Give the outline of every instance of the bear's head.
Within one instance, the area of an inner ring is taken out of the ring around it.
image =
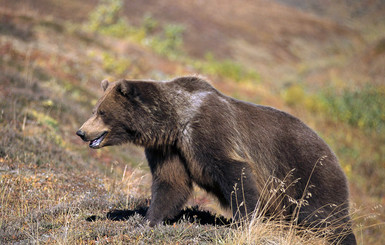
[[[175,111],[162,93],[161,90],[161,83],[149,81],[132,81],[122,80],[111,83],[104,79],[101,84],[104,91],[103,95],[98,101],[93,111],[91,116],[81,127],[76,133],[79,136],[85,141],[90,142],[89,147],[96,149],[106,146],[122,144],[128,142],[147,147],[155,147],[158,145],[172,144],[173,133],[169,131],[175,129]]]

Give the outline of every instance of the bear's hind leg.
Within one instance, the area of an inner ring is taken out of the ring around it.
[[[330,233],[326,235],[327,240],[332,244],[351,245],[357,244],[355,236],[352,229],[352,222],[349,216],[347,204],[343,204],[339,206],[331,205],[324,205],[324,207],[316,210],[313,205],[306,206],[302,208],[298,216],[298,224],[307,227],[311,229],[320,229],[320,231],[326,228],[330,230]]]
[[[253,216],[250,216],[254,213],[259,196],[259,192],[256,185],[252,171],[248,167],[247,163],[239,162],[231,162],[226,164],[226,166],[234,166],[224,171],[223,172],[223,177],[219,179],[217,175],[216,180],[220,189],[220,193],[215,193],[221,201],[220,196],[225,198],[226,202],[222,202],[227,204],[232,211],[233,215],[233,219],[237,222],[247,221]]]

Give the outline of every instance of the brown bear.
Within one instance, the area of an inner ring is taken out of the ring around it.
[[[234,219],[239,221],[248,219],[260,211],[267,217],[281,217],[297,224],[313,228],[326,227],[333,227],[334,236],[330,236],[331,243],[356,244],[348,211],[349,207],[347,181],[335,155],[325,142],[312,130],[298,119],[282,111],[270,107],[252,104],[223,95],[202,78],[191,75],[164,82],[153,81],[123,80],[111,83],[105,80],[101,83],[105,93],[97,103],[91,116],[76,133],[85,141],[89,141],[91,149],[130,142],[144,147],[153,178],[151,203],[146,216],[152,226],[177,215],[191,195],[193,182],[215,196],[223,207],[232,209]]]

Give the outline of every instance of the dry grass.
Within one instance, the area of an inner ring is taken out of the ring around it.
[[[4,171],[0,180],[2,187],[0,191],[1,206],[0,231],[1,242],[43,243],[50,244],[66,244],[81,243],[92,244],[96,242],[109,243],[129,243],[137,244],[148,243],[165,244],[169,243],[190,244],[214,243],[233,244],[324,244],[324,240],[310,231],[298,235],[298,229],[291,225],[264,220],[262,217],[254,218],[250,224],[235,228],[229,228],[224,226],[201,225],[182,220],[172,225],[161,225],[151,228],[141,215],[130,216],[126,221],[113,221],[105,218],[106,213],[116,209],[121,210],[131,210],[148,205],[147,200],[132,196],[123,191],[127,185],[140,182],[140,178],[130,178],[129,182],[106,177],[101,178],[92,172],[71,174],[64,174],[51,169],[37,168],[30,170],[19,164],[17,171]],[[92,216],[101,217],[92,222],[86,221]],[[1,158],[1,162],[3,166],[10,163]],[[115,188],[111,188],[114,184]]]

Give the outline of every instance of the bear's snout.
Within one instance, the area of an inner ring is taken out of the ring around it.
[[[81,131],[83,130],[79,130],[75,133],[84,141],[87,141],[85,137],[85,132]]]

